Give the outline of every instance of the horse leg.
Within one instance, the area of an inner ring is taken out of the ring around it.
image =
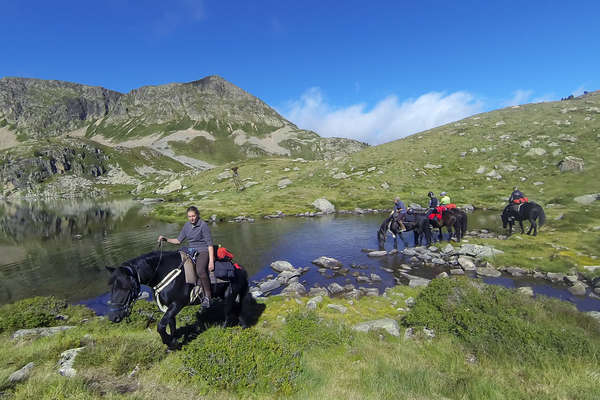
[[[232,288],[231,282],[226,290],[224,295],[225,303],[224,312],[225,310],[225,320],[222,325],[223,329],[229,326],[233,326],[232,323],[235,324],[236,321],[233,320],[232,316],[234,313],[234,305],[235,299],[234,292]]]
[[[175,302],[170,304],[167,310],[157,325],[157,330],[161,337],[163,343],[169,347],[169,349],[173,349],[177,347],[177,343],[175,337],[175,317],[182,308],[183,306]],[[170,331],[170,336],[166,330],[168,324]]]
[[[537,233],[537,229],[535,219],[534,220],[533,218],[529,220],[530,224],[530,227],[528,232],[527,233],[529,236],[534,228],[535,230],[534,237]]]
[[[525,232],[524,229],[522,220],[519,220],[519,224],[521,231],[522,235]]]

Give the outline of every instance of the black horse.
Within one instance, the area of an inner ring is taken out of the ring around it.
[[[407,231],[413,231],[415,245],[420,245],[423,237],[425,238],[426,246],[430,244],[432,240],[430,224],[426,216],[422,215],[407,214],[403,223]],[[394,238],[394,248],[397,248],[397,238],[400,237],[406,245],[404,239],[401,234],[401,229],[400,225],[394,216],[392,215],[383,221],[377,233],[380,251],[384,249],[385,242],[388,230]]]
[[[111,286],[111,309],[109,313],[109,319],[113,322],[117,323],[128,317],[135,301],[140,295],[141,285],[155,287],[172,271],[181,266],[181,257],[179,252],[167,251],[155,251],[127,261],[115,268],[106,267],[111,274],[109,282]],[[177,347],[176,330],[176,316],[185,306],[190,305],[189,295],[185,294],[185,274],[183,271],[160,291],[158,297],[160,304],[167,306],[167,310],[162,318],[158,323],[157,330],[165,344],[172,350]],[[247,327],[241,312],[244,298],[248,292],[248,279],[246,270],[235,268],[232,263],[229,276],[212,284],[212,295],[225,301],[225,316],[224,327],[238,322],[243,327]],[[170,335],[166,332],[169,325]],[[215,262],[216,271],[219,263]]]
[[[456,241],[459,242],[467,231],[467,214],[463,211],[453,208],[451,209],[447,209],[442,212],[442,216],[440,220],[436,219],[430,219],[429,221],[433,227],[439,229],[438,239],[441,241],[443,237],[442,234],[442,228],[445,226],[449,234],[448,240],[450,241],[454,235]]]
[[[515,221],[518,221],[521,229],[521,233],[524,233],[523,221],[527,219],[530,223],[530,227],[527,233],[529,235],[534,231],[533,235],[537,236],[537,228],[542,226],[545,222],[545,214],[543,208],[535,202],[528,202],[517,206],[510,204],[505,207],[501,215],[504,230],[508,224],[509,230],[508,235],[512,235],[512,228]],[[535,223],[537,219],[539,222]]]

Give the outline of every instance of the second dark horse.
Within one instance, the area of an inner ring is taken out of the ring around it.
[[[431,232],[431,228],[428,220],[426,216],[422,215],[407,214],[406,218],[403,222],[407,231],[413,231],[415,245],[420,245],[421,240],[424,236],[427,246],[431,243],[432,239]],[[397,238],[400,237],[404,243],[404,239],[401,235],[401,230],[400,225],[394,216],[390,216],[384,220],[378,231],[378,237],[379,249],[383,251],[388,231],[394,236],[394,248],[397,248]]]
[[[456,208],[443,210],[441,220],[429,220],[432,226],[439,229],[438,240],[442,241],[442,229],[444,226],[448,230],[449,236],[448,240],[450,241],[454,235],[456,241],[460,242],[467,230],[467,213]]]
[[[111,286],[111,302],[112,308],[109,313],[109,319],[113,322],[117,323],[129,316],[134,302],[140,295],[141,284],[153,287],[160,283],[169,273],[180,265],[181,259],[179,252],[167,251],[161,252],[155,251],[124,262],[117,268],[107,267],[111,275],[109,282]],[[159,293],[160,303],[169,307],[159,322],[157,328],[163,342],[171,349],[177,348],[176,327],[175,317],[185,306],[190,305],[189,296],[184,296],[185,274],[182,272]],[[231,277],[212,285],[213,297],[217,297],[225,300],[225,310],[226,318],[223,324],[225,326],[234,324],[238,322],[244,327],[246,326],[241,314],[241,308],[245,297],[248,292],[248,283],[247,272],[243,269],[233,268]],[[170,335],[166,332],[169,325]]]
[[[528,202],[517,207],[514,205],[507,205],[503,211],[501,217],[503,224],[503,228],[506,229],[508,224],[509,230],[509,237],[512,233],[512,228],[515,221],[518,221],[522,233],[524,233],[523,221],[527,219],[530,223],[530,227],[527,233],[529,235],[534,231],[533,235],[537,236],[537,227],[542,226],[545,222],[545,214],[542,207],[536,203],[532,202]],[[539,219],[539,223],[535,222]]]

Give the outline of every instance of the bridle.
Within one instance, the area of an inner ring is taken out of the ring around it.
[[[141,285],[139,275],[136,269],[129,265],[123,265],[122,268],[129,272],[128,274],[128,278],[131,284],[127,295],[123,301],[115,303],[111,302],[110,312],[125,312],[124,317],[129,316],[135,302],[139,297],[141,293]]]
[[[128,294],[122,302],[113,303],[111,302],[110,312],[124,312],[124,318],[129,316],[135,303],[141,294],[141,279],[138,270],[129,264],[120,266],[128,272],[128,278],[131,284]],[[158,262],[152,274],[155,275],[161,262],[163,253],[162,244],[160,241],[158,245],[160,249],[160,254]]]

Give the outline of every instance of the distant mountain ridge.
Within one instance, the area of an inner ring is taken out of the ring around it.
[[[188,83],[173,83],[157,86],[144,86],[125,94],[103,88],[61,81],[26,78],[1,78],[0,84],[0,136],[11,136],[11,140],[0,141],[0,148],[29,140],[65,135],[82,136],[109,146],[123,145],[127,147],[148,146],[180,161],[187,158],[203,160],[205,166],[252,157],[273,155],[319,159],[327,159],[345,155],[363,149],[368,145],[350,139],[322,138],[313,132],[300,129],[258,98],[218,76],[210,76]]]

